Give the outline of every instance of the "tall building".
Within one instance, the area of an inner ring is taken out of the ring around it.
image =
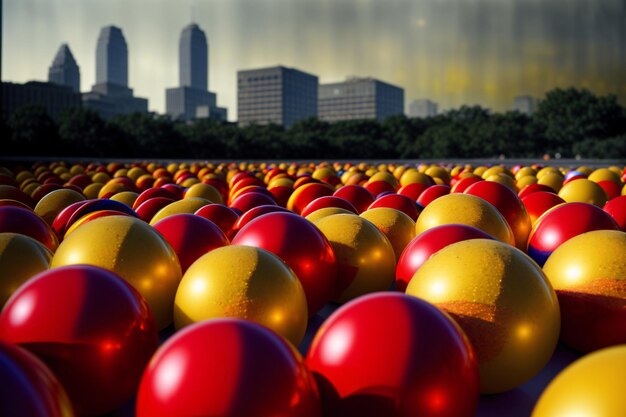
[[[102,27],[97,43],[96,56],[96,84],[92,86],[92,90],[82,96],[84,106],[98,112],[102,118],[109,119],[120,114],[126,114],[138,112],[143,113],[148,112],[148,100],[144,98],[134,97],[132,89],[128,88],[128,48],[121,29],[114,26]]]
[[[67,86],[71,88],[76,93],[80,92],[80,73],[79,68],[67,44],[62,44],[54,58],[48,72],[48,81],[55,84]]]
[[[208,91],[208,46],[206,36],[197,24],[192,23],[184,28],[181,34],[179,42],[179,87],[166,89],[166,113],[178,120],[190,120],[198,118],[214,118],[222,121],[227,119],[227,110],[217,106],[217,99],[216,94]]]
[[[15,111],[22,107],[30,105],[38,105],[44,107],[49,115],[56,120],[65,110],[81,106],[81,97],[79,93],[73,91],[71,87],[51,83],[33,81],[23,84],[2,82],[2,111],[4,116],[8,118]]]
[[[523,95],[525,96],[518,96],[514,98],[513,105],[513,110],[526,114],[532,114],[536,109],[538,104],[538,100],[534,97]]]
[[[393,85],[371,78],[349,78],[344,82],[319,85],[319,119],[331,122],[343,120],[366,119],[375,119],[382,122],[386,117],[404,114],[404,90]]]
[[[424,118],[436,116],[438,112],[438,104],[428,99],[417,99],[409,104],[409,117],[415,117]]]
[[[245,125],[253,123],[262,124],[268,124],[273,123],[289,127],[299,120],[318,116],[318,77],[295,69],[281,66],[267,68],[238,71],[238,92],[237,96],[239,125]]]

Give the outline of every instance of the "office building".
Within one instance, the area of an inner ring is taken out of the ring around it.
[[[20,108],[31,105],[36,105],[44,107],[49,115],[54,119],[58,120],[60,115],[66,110],[81,106],[81,97],[79,93],[73,91],[71,87],[51,83],[32,81],[24,84],[20,84],[7,82],[2,82],[2,108],[3,116],[7,118],[14,112]]]
[[[530,96],[518,96],[514,98],[513,105],[513,110],[526,114],[532,114],[536,109],[539,101],[535,98]]]
[[[97,43],[96,58],[96,83],[90,92],[83,94],[83,106],[99,113],[102,118],[109,119],[120,114],[126,114],[138,112],[144,113],[148,112],[148,99],[134,97],[132,89],[128,88],[128,48],[121,29],[114,26],[102,27]]]
[[[281,125],[285,127],[289,127],[300,120],[318,116],[318,77],[292,68],[278,66],[268,68],[238,71],[237,77],[238,81],[238,92],[237,96],[238,108],[238,121],[241,126],[254,123],[263,125],[272,123]]]
[[[428,99],[417,99],[409,104],[409,117],[413,117],[424,118],[436,116],[438,112],[438,104]]]
[[[174,119],[187,121],[198,118],[212,118],[220,120],[227,120],[227,110],[217,106],[217,99],[216,94],[208,91],[208,46],[206,36],[197,24],[190,24],[183,29],[179,42],[179,87],[166,89],[166,112]]]
[[[54,58],[48,72],[48,82],[69,87],[76,93],[80,93],[80,73],[79,68],[67,44],[62,44]]]
[[[368,119],[375,119],[382,122],[386,117],[404,114],[404,90],[393,85],[371,78],[349,78],[344,82],[319,85],[319,119],[331,122],[343,120]]]

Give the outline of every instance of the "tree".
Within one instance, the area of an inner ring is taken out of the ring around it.
[[[62,155],[57,125],[54,121],[48,114],[45,108],[41,106],[29,105],[16,110],[9,118],[8,125],[11,131],[11,148],[15,154],[24,155]]]

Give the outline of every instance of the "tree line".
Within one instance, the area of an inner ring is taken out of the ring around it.
[[[7,119],[2,119],[2,154],[9,156],[48,156],[225,159],[307,159],[482,158],[486,157],[533,158],[559,154],[563,157],[604,158],[626,158],[626,109],[620,105],[614,95],[597,96],[586,90],[570,88],[553,90],[547,93],[534,114],[528,115],[517,112],[493,113],[479,106],[465,106],[430,118],[409,118],[403,115],[390,117],[381,122],[373,120],[359,120],[328,123],[314,118],[301,121],[286,129],[277,125],[254,125],[239,127],[233,123],[202,119],[187,123],[173,120],[167,116],[154,114],[133,114],[119,116],[107,122],[91,110],[78,108],[65,112],[58,121],[53,120],[42,107],[28,106],[18,110]]]

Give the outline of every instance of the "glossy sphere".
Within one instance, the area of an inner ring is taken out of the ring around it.
[[[67,265],[85,264],[98,266],[117,273],[134,287],[147,301],[153,313],[159,330],[163,329],[171,323],[175,292],[182,275],[179,262],[175,252],[163,237],[151,227],[141,220],[127,216],[107,216],[90,222],[77,229],[62,242],[52,260],[51,268]]]
[[[309,221],[298,215],[291,213],[276,212],[263,215],[250,222],[239,231],[233,240],[233,245],[243,245],[261,248],[273,253],[285,262],[295,273],[303,287],[306,296],[309,316],[314,315],[332,299],[338,291],[337,276],[337,264],[334,252],[332,247],[324,235]]]
[[[622,416],[626,415],[626,397],[624,393],[624,375],[626,375],[626,346],[617,346],[619,347],[608,348],[585,356],[564,369],[546,388],[539,399],[532,413],[532,417],[577,416],[584,417],[593,417]]]
[[[626,231],[626,196],[620,196],[614,198],[606,203],[603,209],[606,212],[614,219],[622,231]]]
[[[431,302],[450,313],[468,336],[477,354],[480,369],[481,393],[496,393],[510,390],[531,379],[546,365],[553,353],[559,336],[560,317],[557,297],[549,282],[539,267],[525,254],[512,246],[493,240],[473,239],[452,244],[438,251],[420,267],[408,285],[406,292]]]
[[[0,381],[4,382],[0,386],[0,415],[4,417],[73,417],[74,415],[70,402],[64,389],[59,381],[43,363],[28,351],[17,346],[0,341]]]
[[[226,234],[231,230],[239,217],[235,211],[222,204],[210,204],[202,207],[194,213],[211,221],[214,223]]]
[[[187,213],[188,214],[192,214],[202,207],[212,203],[209,200],[198,197],[192,197],[181,200],[175,201],[164,207],[155,214],[150,221],[150,224],[153,225],[159,221],[171,215]]]
[[[0,233],[4,233],[8,232],[22,234],[33,238],[41,243],[53,252],[58,248],[58,240],[53,230],[47,223],[31,210],[13,206],[0,206]]]
[[[350,214],[354,215],[354,213],[348,210],[341,208],[331,207],[322,208],[317,210],[306,216],[307,220],[315,224],[322,218],[332,215],[337,214]]]
[[[254,207],[249,210],[245,212],[239,217],[229,233],[230,237],[234,237],[239,231],[241,229],[249,223],[259,217],[270,213],[277,212],[292,213],[287,209],[277,205],[262,205],[260,206]]]
[[[450,193],[451,187],[443,184],[435,185],[429,187],[425,190],[420,195],[417,200],[418,203],[425,207],[435,200]]]
[[[35,275],[48,269],[52,254],[43,244],[27,236],[13,233],[0,233],[0,311],[11,295],[22,285],[22,284]]]
[[[427,206],[421,214],[416,223],[416,235],[435,227],[446,224],[465,224],[479,229],[499,240],[506,243],[513,245],[515,244],[515,239],[511,228],[505,219],[495,207],[479,197],[467,194],[460,194],[456,193],[441,197]]]
[[[290,268],[279,258],[267,251],[253,247],[232,245],[216,249],[198,259],[185,273],[176,294],[174,313],[174,322],[178,329],[193,323],[214,318],[230,317],[245,319],[259,323],[275,331],[297,346],[304,336],[308,318],[305,294],[298,279]]]
[[[85,197],[81,193],[68,189],[60,189],[51,192],[39,200],[34,210],[36,214],[40,216],[47,223],[51,226],[58,213],[69,205],[79,201],[84,201]]]
[[[594,230],[619,230],[619,227],[609,214],[594,205],[583,203],[567,203],[555,207],[551,209],[538,219],[533,228],[529,237],[527,253],[541,266],[545,263],[550,254],[563,243],[573,237]]]
[[[388,239],[394,251],[396,261],[399,259],[405,248],[415,236],[415,222],[407,215],[401,211],[393,208],[385,207],[371,208],[361,214],[361,217],[369,221],[377,227]]]
[[[430,229],[422,233],[413,239],[407,246],[399,258],[396,270],[395,281],[396,289],[404,292],[415,273],[422,265],[429,258],[436,252],[453,243],[465,240],[474,239],[493,239],[490,235],[474,227],[460,224],[447,224]]]
[[[399,194],[390,194],[379,198],[368,207],[368,210],[382,207],[386,207],[398,210],[404,213],[415,222],[423,208],[423,207],[410,198]]]
[[[176,253],[180,262],[181,268],[184,273],[193,262],[206,253],[216,248],[228,245],[230,243],[225,234],[212,222],[200,216],[192,214],[177,214],[164,218],[152,226],[165,238]]]
[[[20,345],[36,355],[51,369],[65,387],[77,414],[83,416],[94,416],[115,410],[132,397],[139,383],[143,369],[157,346],[157,332],[153,317],[143,297],[122,279],[109,271],[92,266],[81,265],[53,269],[40,274],[23,285],[9,301],[0,315],[0,338]]]
[[[607,202],[607,195],[603,188],[595,182],[582,178],[584,179],[579,179],[569,182],[562,187],[558,194],[562,198],[567,202],[582,202],[592,204],[601,207]]]
[[[358,213],[361,213],[367,209],[374,201],[374,197],[368,190],[363,187],[359,185],[347,185],[342,187],[335,191],[333,195],[344,199],[349,202],[357,209]]]
[[[579,351],[586,352],[617,344],[626,344],[626,233],[619,231],[600,230],[582,234],[571,239],[559,246],[548,259],[543,269],[558,295],[562,315],[561,336],[562,340]]]
[[[371,292],[387,290],[392,285],[396,262],[394,251],[388,239],[371,222],[353,214],[336,214],[319,219],[315,224],[330,242],[334,250],[337,261],[339,294],[334,301],[342,303],[354,298]]]
[[[464,193],[479,197],[491,204],[501,213],[511,228],[515,239],[515,246],[522,251],[526,249],[528,237],[532,227],[530,218],[524,205],[516,193],[504,185],[496,182],[488,181],[481,181],[468,187]]]
[[[552,192],[539,191],[537,192],[531,193],[522,198],[522,202],[524,205],[531,221],[533,226],[539,218],[546,212],[554,206],[565,203],[563,199],[556,194]]]
[[[244,416],[267,417],[279,416],[290,417],[317,417],[321,415],[318,395],[314,380],[306,368],[300,355],[279,336],[258,324],[236,319],[214,319],[191,326],[177,333],[161,346],[145,371],[138,393],[136,411],[137,417],[183,417],[212,416],[235,417]]]
[[[295,189],[289,198],[286,207],[297,214],[300,214],[307,205],[319,197],[328,196],[333,195],[333,189],[329,185],[318,183],[309,183]]]
[[[317,333],[307,356],[307,365],[317,379],[326,416],[454,416],[474,416],[478,399],[478,376],[476,359],[472,348],[462,331],[449,316],[425,301],[402,294],[381,293],[362,297],[347,304],[336,311],[327,319]]]
[[[320,209],[325,208],[332,207],[337,208],[341,208],[357,214],[357,210],[352,204],[345,200],[339,197],[335,196],[324,196],[316,199],[309,203],[300,213],[302,217],[306,217],[310,214]]]
[[[163,197],[155,197],[147,200],[142,203],[135,209],[137,216],[146,222],[149,223],[154,216],[162,209],[175,201],[174,199]]]

